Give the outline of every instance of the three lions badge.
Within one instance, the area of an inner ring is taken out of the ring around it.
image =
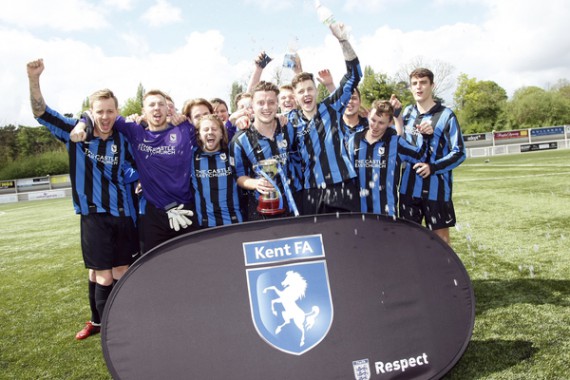
[[[333,308],[326,264],[324,248],[321,234],[243,243],[251,311],[254,325],[261,338],[274,348],[293,355],[301,355],[318,345],[326,336],[332,324],[333,316]]]

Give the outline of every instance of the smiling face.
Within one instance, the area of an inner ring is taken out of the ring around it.
[[[317,90],[315,84],[313,80],[308,79],[302,81],[298,83],[294,86],[294,91],[295,99],[297,103],[305,115],[309,117],[313,115],[316,109],[316,102]]]
[[[281,88],[280,90],[279,99],[279,107],[282,113],[286,113],[296,108],[296,105],[295,98],[293,90]]]
[[[361,101],[360,96],[356,89],[355,89],[349,101],[345,110],[344,115],[348,116],[348,117],[359,114],[358,113],[361,105]]]
[[[393,109],[389,101],[381,100],[377,100],[372,103],[371,109],[368,115],[368,121],[369,125],[366,134],[366,140],[370,143],[377,141],[382,138],[393,120]]]
[[[206,105],[200,104],[195,104],[190,110],[190,118],[193,125],[197,125],[199,120],[204,116],[207,115],[211,114],[211,113],[209,109]]]
[[[278,105],[278,101],[276,92],[272,91],[256,91],[253,96],[253,101],[252,103],[254,115],[255,116],[254,121],[255,125],[266,124],[270,124],[274,122],[277,113]]]
[[[219,151],[222,147],[222,143],[224,139],[224,130],[220,120],[216,118],[212,117],[205,117],[199,121],[198,128],[198,136],[200,144],[202,148],[205,152],[214,152]]]
[[[214,108],[214,112],[225,124],[229,119],[229,112],[227,107],[226,104],[222,103],[218,103],[212,102],[212,104]]]
[[[100,99],[93,102],[91,111],[94,118],[95,124],[95,136],[102,136],[109,135],[112,131],[115,120],[118,115],[118,111],[116,107],[113,99]]]

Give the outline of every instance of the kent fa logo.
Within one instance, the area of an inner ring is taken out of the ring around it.
[[[251,312],[254,325],[261,338],[274,348],[293,355],[301,355],[319,344],[326,336],[332,325],[333,309],[323,244],[321,235],[311,235],[266,241],[243,243],[246,265],[253,268],[246,269]]]

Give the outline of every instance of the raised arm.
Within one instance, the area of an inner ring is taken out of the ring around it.
[[[362,76],[362,74],[358,58],[347,38],[347,34],[343,23],[334,23],[329,26],[333,35],[336,37],[340,44],[343,52],[347,71],[341,80],[339,86],[326,100],[335,110],[341,114],[343,113],[355,89],[358,85]]]
[[[45,101],[41,92],[40,83],[40,77],[44,69],[43,59],[40,59],[29,62],[27,65],[27,71],[29,82],[30,96],[32,111],[35,118],[42,116],[46,110],[46,105]]]
[[[342,23],[334,23],[329,26],[333,34],[337,39],[341,45],[345,61],[351,61],[357,58],[357,56],[350,43],[348,40],[348,32],[345,28],[345,25]]]
[[[317,80],[327,89],[329,93],[333,93],[336,89],[332,75],[329,69],[325,69],[318,71],[318,73]]]
[[[272,59],[263,50],[255,60],[254,71],[251,76],[248,85],[247,92],[251,93],[253,89],[260,81],[263,70],[266,66]]]

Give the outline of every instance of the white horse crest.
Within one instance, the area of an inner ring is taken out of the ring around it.
[[[295,325],[301,332],[300,347],[304,346],[305,342],[305,333],[313,327],[320,312],[320,308],[316,305],[312,307],[310,312],[306,313],[297,305],[297,301],[305,297],[305,293],[308,285],[306,280],[297,272],[291,270],[286,272],[286,277],[281,283],[283,289],[281,290],[274,286],[269,286],[262,290],[264,294],[271,290],[275,292],[278,297],[271,300],[271,310],[274,316],[278,315],[275,304],[280,303],[284,309],[281,313],[284,322],[275,329],[275,334],[279,334],[285,326],[289,324],[293,321]]]

